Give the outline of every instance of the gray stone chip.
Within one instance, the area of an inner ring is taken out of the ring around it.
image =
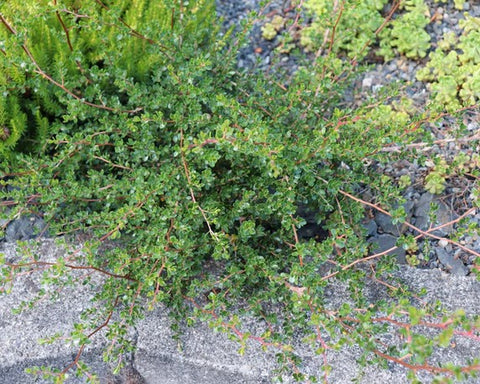
[[[22,217],[9,223],[6,228],[4,240],[8,242],[14,242],[18,240],[27,240],[32,239],[36,237],[43,232],[46,228],[46,224],[44,220],[35,216],[28,217]]]
[[[454,256],[450,253],[441,248],[437,248],[436,253],[439,260],[451,273],[457,275],[466,276],[469,272],[468,268],[466,267],[460,259]]]

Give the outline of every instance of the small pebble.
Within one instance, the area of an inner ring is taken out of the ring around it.
[[[438,244],[440,247],[445,248],[449,243],[447,239],[442,239],[440,240],[439,240]]]
[[[369,77],[367,77],[363,79],[362,83],[362,87],[364,88],[368,88],[372,87],[373,82],[373,78]]]

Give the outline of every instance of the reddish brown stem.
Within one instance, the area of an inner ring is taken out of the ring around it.
[[[329,47],[327,53],[328,56],[332,51],[333,48],[336,31],[344,10],[344,1],[342,1],[339,12],[333,27],[330,39]]]
[[[408,369],[415,372],[420,371],[425,371],[429,372],[433,374],[438,374],[442,373],[450,375],[453,375],[454,373],[452,369],[448,368],[437,367],[426,364],[420,365],[411,364],[407,362],[405,362],[402,358],[398,358],[384,353],[378,350],[372,351],[379,356],[385,359],[396,363],[403,366]],[[465,367],[461,367],[461,372],[466,373],[480,370],[480,364],[475,364],[477,365],[473,365]]]
[[[119,298],[118,296],[117,296],[113,305],[112,309],[109,313],[104,323],[103,323],[99,326],[86,337],[89,339],[102,329],[106,327],[109,323],[113,314],[114,310],[118,304]],[[67,366],[64,369],[58,376],[62,376],[66,374],[73,366],[77,365],[84,350],[86,344],[83,344],[79,349],[79,350],[74,360]]]
[[[56,11],[56,16],[60,23],[65,33],[67,41],[67,43],[71,52],[73,52],[73,47],[71,41],[69,32],[58,11]],[[56,5],[56,1],[54,1],[54,5]]]
[[[93,270],[114,278],[120,278],[136,282],[138,281],[127,275],[121,275],[115,274],[94,266],[81,266],[70,264],[65,264],[66,267],[75,270]],[[30,262],[19,264],[9,263],[5,263],[5,265],[9,266],[15,269],[28,267],[35,266],[47,266],[45,267],[57,265],[53,262],[33,261],[35,262]]]

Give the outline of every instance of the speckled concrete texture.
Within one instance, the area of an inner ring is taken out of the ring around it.
[[[271,382],[276,365],[274,351],[263,352],[257,343],[251,342],[243,356],[238,354],[239,344],[228,339],[225,334],[213,332],[206,324],[197,324],[191,327],[185,327],[179,339],[174,341],[167,310],[161,306],[148,314],[134,329],[137,349],[131,360],[131,364],[118,375],[113,375],[110,367],[102,361],[102,347],[106,345],[106,340],[101,333],[92,340],[92,344],[86,349],[83,358],[98,376],[101,383],[113,384],[128,383],[168,384],[267,383]],[[32,274],[19,278],[10,294],[0,296],[0,346],[0,384],[19,383],[44,383],[24,373],[26,367],[41,365],[51,366],[62,369],[74,360],[79,347],[57,343],[50,345],[39,345],[38,340],[58,332],[68,332],[82,310],[89,306],[94,288],[65,291],[56,302],[44,301],[18,315],[13,315],[10,310],[23,300],[32,298],[38,290],[38,278]],[[432,302],[438,299],[449,309],[463,308],[467,314],[480,314],[480,283],[472,277],[447,274],[438,270],[421,270],[404,266],[398,273],[407,285],[415,289],[425,288],[427,293],[421,300]],[[333,369],[329,376],[329,383],[350,383],[356,378],[363,384],[407,383],[406,370],[393,364],[386,370],[374,365],[367,367],[363,374],[356,361],[361,351],[353,345],[336,352],[328,351],[327,358]],[[466,338],[458,338],[455,349],[436,355],[430,363],[446,360],[459,363],[480,356],[480,343]],[[300,348],[298,352],[304,360],[302,370],[312,374],[319,374],[322,360],[319,356],[313,356]],[[39,251],[47,260],[61,256],[64,251],[50,239],[43,239]],[[334,307],[348,298],[346,288],[335,283],[327,296],[328,303]],[[255,333],[260,332],[262,325],[255,319],[243,318],[243,327]],[[0,251],[11,259],[17,257],[13,243],[4,243]],[[366,287],[366,296],[371,300],[375,300],[378,294],[374,285]],[[66,383],[85,383],[86,379],[78,379],[71,375]],[[284,382],[292,382],[291,377],[286,376]],[[430,382],[426,376],[424,383]]]

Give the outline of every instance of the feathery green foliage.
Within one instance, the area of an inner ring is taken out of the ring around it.
[[[7,156],[11,150],[38,151],[43,149],[46,139],[55,133],[48,130],[47,122],[52,122],[63,114],[72,96],[87,103],[97,102],[103,107],[120,110],[127,104],[125,87],[131,82],[146,81],[156,69],[169,61],[173,52],[180,48],[189,50],[190,55],[210,40],[211,27],[209,23],[214,12],[212,2],[200,1],[181,6],[174,1],[151,2],[141,0],[128,2],[73,1],[57,2],[43,1],[10,3],[2,8],[2,15],[6,23],[0,30],[0,39],[3,43],[0,59],[0,89],[2,96],[2,104],[9,103],[8,115],[1,114],[5,134],[0,139],[0,152]],[[169,48],[163,45],[164,40],[169,42]],[[49,84],[44,82],[45,77],[50,80]],[[177,36],[172,42],[171,36]]]

